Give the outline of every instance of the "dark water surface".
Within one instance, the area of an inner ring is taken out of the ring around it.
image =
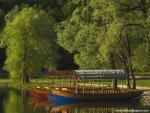
[[[0,113],[150,113],[150,96],[142,97],[144,98],[140,101],[124,102],[81,102],[76,103],[58,102],[51,102],[50,98],[49,100],[48,100],[44,98],[37,98],[29,96],[29,91],[24,90],[20,90],[9,88],[0,88]]]

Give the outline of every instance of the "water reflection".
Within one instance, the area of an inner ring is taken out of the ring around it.
[[[10,113],[10,111],[13,113],[20,113],[22,110],[21,101],[20,102],[21,98],[21,97],[17,92],[13,91],[9,91],[8,98],[7,96],[6,100],[4,100],[5,105],[4,103],[4,109],[5,113]],[[21,108],[21,109],[17,109],[20,108]]]
[[[57,102],[59,103],[55,103],[55,105],[52,109],[52,112],[50,113],[111,113],[120,112],[127,110],[128,110],[128,111],[133,109],[136,110],[143,110],[147,109],[148,110],[149,108],[145,106],[146,107],[141,106],[141,104],[136,102],[87,102],[71,103],[65,103]]]
[[[120,113],[126,110],[150,110],[150,105],[144,105],[144,104],[147,99],[142,102],[144,103],[136,102],[93,102],[89,101],[83,102],[73,102],[75,103],[69,102],[51,102],[51,99],[47,100],[46,98],[38,98],[35,96],[29,96],[29,92],[25,90],[19,90],[6,88],[4,89],[0,89],[0,113]],[[150,111],[145,111],[146,113],[150,112]],[[150,103],[150,102],[146,102],[146,103]],[[137,112],[140,113],[140,112],[141,111]]]

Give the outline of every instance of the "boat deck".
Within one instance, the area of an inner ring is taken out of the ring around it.
[[[136,91],[135,92],[138,90],[123,89],[118,89],[120,88],[116,89],[113,89],[108,87],[107,89],[107,87],[103,88],[102,87],[100,88],[93,88],[89,87],[83,88],[75,88],[61,87],[55,87],[51,89],[54,90],[58,92],[66,93],[79,94],[126,94],[132,92]]]

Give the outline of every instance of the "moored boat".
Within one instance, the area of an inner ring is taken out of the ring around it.
[[[123,80],[127,79],[127,73],[123,70],[77,70],[75,75],[70,76],[70,79],[66,80],[67,79],[66,76],[64,81],[62,76],[62,85],[58,87],[57,88],[55,84],[51,89],[52,94],[59,100],[73,101],[88,100],[125,100],[138,99],[142,96],[140,95],[144,92],[141,90],[132,89],[124,88],[123,85]],[[107,80],[111,81],[112,79],[112,84],[111,86],[109,81],[109,84],[105,84],[105,82],[100,82],[104,80],[108,81]],[[120,85],[123,87],[118,87],[117,82],[117,80],[122,80],[122,84]],[[67,81],[69,82],[67,85]],[[55,81],[56,83],[58,82],[56,81]]]
[[[48,96],[50,92],[48,89],[39,87],[35,87],[37,88],[30,88],[29,91],[30,96],[44,99],[48,99]]]
[[[55,88],[54,88],[51,90],[56,99],[60,100],[71,101],[89,100],[116,100],[114,101],[120,100],[124,100],[139,99],[141,95],[144,92],[140,90],[135,90],[119,89],[115,90],[111,89],[104,89],[98,88],[93,90],[88,88],[84,89],[85,90],[83,93],[83,89],[77,89],[79,90],[74,89],[70,89],[66,87],[62,88],[57,88],[59,87]]]

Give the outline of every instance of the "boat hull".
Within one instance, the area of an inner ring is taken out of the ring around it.
[[[116,100],[114,101],[119,100],[125,100],[138,99],[141,95],[143,92],[143,91],[138,90],[127,92],[129,93],[122,93],[106,94],[80,94],[65,92],[58,91],[52,90],[52,92],[56,99],[60,100],[69,101],[73,101],[88,100]]]
[[[47,89],[37,88],[31,88],[30,90],[29,88],[29,93],[31,97],[35,97],[43,99],[48,99],[48,94],[50,93]]]

